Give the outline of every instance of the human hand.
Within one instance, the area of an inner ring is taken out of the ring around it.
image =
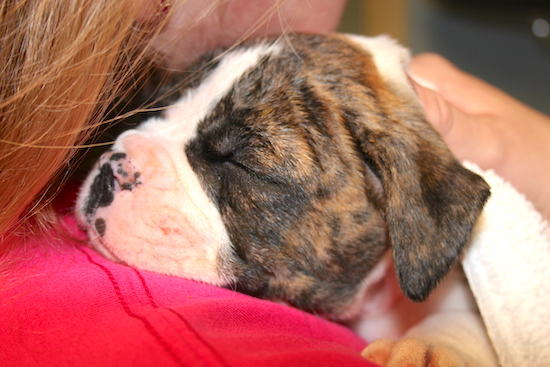
[[[550,218],[550,117],[543,114],[527,106],[500,90],[477,78],[458,69],[443,57],[433,54],[421,54],[412,59],[409,69],[409,73],[424,107],[428,119],[441,134],[459,160],[475,161],[482,169],[492,169],[511,183],[529,199],[546,218]]]

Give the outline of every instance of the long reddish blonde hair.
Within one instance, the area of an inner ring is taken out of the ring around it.
[[[144,1],[128,0],[0,0],[0,123],[0,256],[8,250],[4,238],[17,229],[21,230],[30,219],[44,228],[56,221],[49,203],[57,188],[64,172],[68,172],[70,160],[76,149],[101,122],[107,107],[121,88],[130,73],[134,73],[143,52],[144,41],[155,27],[136,27],[135,21]]]

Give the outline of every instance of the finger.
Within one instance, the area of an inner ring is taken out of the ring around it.
[[[468,160],[476,163],[483,168],[493,167],[498,164],[498,160],[502,159],[502,150],[500,139],[497,139],[495,133],[498,128],[487,116],[477,116],[467,113],[450,103],[439,93],[420,85],[413,80],[413,84],[421,101],[428,120],[440,133],[445,141],[449,146],[451,150],[459,160]]]
[[[408,71],[409,75],[420,84],[438,92],[450,103],[467,113],[475,115],[491,114],[495,111],[510,110],[510,105],[517,103],[514,99],[497,88],[474,76],[461,70],[445,58],[439,55],[430,53],[416,55],[411,61]]]

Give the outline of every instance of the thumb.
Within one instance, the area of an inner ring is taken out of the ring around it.
[[[467,113],[447,100],[430,84],[410,74],[411,80],[423,107],[427,119],[432,125],[441,135],[451,150],[459,160],[466,160],[474,162],[484,168],[493,165],[495,158],[502,152],[498,146],[498,140],[494,139],[492,128],[492,124],[488,123],[489,118],[482,115],[474,115]]]
[[[424,108],[427,119],[440,133],[458,159],[475,162],[483,169],[492,169],[525,194],[546,217],[550,218],[550,172],[550,162],[547,158],[550,154],[550,118],[520,102],[502,91],[479,79],[460,70],[443,57],[433,54],[421,54],[414,57],[410,63],[408,73]]]

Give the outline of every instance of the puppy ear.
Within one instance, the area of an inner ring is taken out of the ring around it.
[[[474,226],[490,193],[488,184],[479,176],[466,169],[456,160],[439,135],[425,120],[419,106],[409,106],[389,114],[380,111],[372,115],[352,118],[354,134],[366,162],[379,179],[383,189],[382,200],[378,200],[385,217],[393,253],[395,267],[400,285],[406,296],[414,301],[423,301],[457,261],[470,236]]]

